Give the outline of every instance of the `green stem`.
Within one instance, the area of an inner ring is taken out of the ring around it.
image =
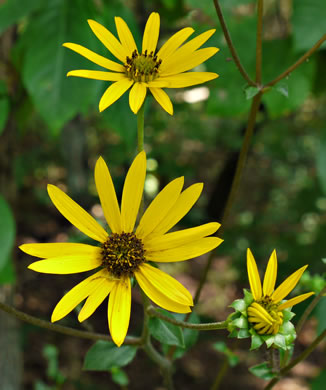
[[[305,61],[319,48],[324,41],[326,41],[326,34],[324,34],[316,43],[312,48],[307,51],[304,55],[291,66],[286,70],[274,79],[266,84],[265,87],[270,87],[274,85],[281,80],[286,77]]]
[[[263,0],[258,0],[257,9],[257,23],[256,44],[256,85],[260,85],[262,81],[262,38],[263,16]]]
[[[218,390],[219,387],[222,381],[222,380],[226,374],[229,367],[229,359],[226,357],[225,357],[221,368],[219,370],[215,380],[211,388],[211,390]]]
[[[326,285],[319,293],[319,294],[314,297],[314,298],[310,303],[305,310],[298,323],[296,327],[296,331],[297,335],[299,335],[305,322],[309,316],[312,311],[326,292]]]
[[[286,374],[295,366],[300,362],[307,358],[310,354],[326,336],[326,328],[314,341],[309,347],[305,350],[295,359],[291,361],[288,365],[281,369],[279,373],[279,377],[274,378],[265,386],[264,390],[270,390],[281,378],[283,376]]]
[[[144,150],[144,116],[145,100],[142,106],[139,110],[137,114],[137,147],[138,153]]]
[[[83,331],[64,326],[54,324],[48,321],[42,320],[36,317],[29,315],[10,306],[4,303],[0,302],[0,309],[17,318],[22,321],[29,323],[33,325],[53,331],[67,335],[96,341],[101,340],[112,341],[112,338],[108,335],[85,331]],[[131,337],[126,337],[124,344],[129,345],[141,345],[141,338]]]
[[[200,331],[205,330],[210,330],[227,329],[228,323],[228,321],[217,322],[200,324],[191,323],[184,321],[179,321],[175,319],[166,316],[157,311],[154,307],[150,306],[149,306],[147,310],[148,314],[159,318],[174,325],[184,328],[196,330]]]
[[[248,84],[252,86],[256,86],[256,83],[252,80],[251,79],[241,63],[240,59],[237,53],[229,32],[219,3],[219,0],[213,0],[214,4],[221,27],[225,38],[233,59],[240,73],[243,77],[248,83]]]

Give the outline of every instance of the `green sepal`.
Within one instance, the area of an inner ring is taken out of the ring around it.
[[[264,340],[267,347],[268,348],[269,348],[273,345],[275,340],[275,336],[273,335],[264,335],[262,336]]]
[[[237,311],[242,312],[246,312],[247,308],[247,306],[244,300],[245,299],[237,299],[229,306],[233,308]]]
[[[246,329],[240,329],[238,332],[238,338],[240,339],[250,337],[250,334],[248,330]]]
[[[230,334],[227,336],[230,338],[238,338],[238,330],[236,329],[232,329],[234,330],[229,330]]]
[[[244,316],[240,316],[240,317],[232,321],[231,325],[232,325],[241,329],[248,329],[248,325],[249,325],[247,320]]]
[[[285,337],[285,336],[279,333],[274,336],[274,344],[278,347],[282,349],[286,350],[287,348]]]
[[[254,300],[252,295],[251,292],[245,289],[243,289],[244,295],[244,300],[247,307],[248,308]]]
[[[251,337],[251,345],[250,350],[254,350],[259,348],[264,342],[264,341],[261,336],[257,334],[253,334]]]
[[[296,314],[292,312],[290,308],[288,308],[283,310],[283,322],[286,322],[291,320],[295,315]]]

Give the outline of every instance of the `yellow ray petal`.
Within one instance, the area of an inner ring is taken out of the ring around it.
[[[180,313],[187,313],[191,311],[189,306],[193,305],[192,299],[188,291],[178,282],[165,273],[156,269],[146,264],[143,264],[135,274],[135,276],[139,285],[144,292],[154,303],[167,310]],[[144,268],[144,266],[153,268],[158,271],[156,274],[151,270]],[[167,285],[163,285],[166,281]],[[168,279],[165,279],[167,275]],[[172,282],[169,280],[172,279]]]
[[[166,273],[157,268],[145,263],[143,263],[139,268],[137,273],[147,280],[147,284],[149,284],[155,288],[156,290],[160,291],[162,295],[168,297],[169,299],[186,306],[193,306],[193,301],[192,297],[190,293],[182,284],[172,277]]]
[[[211,47],[207,48],[201,49],[193,53],[186,55],[179,59],[175,59],[174,56],[170,63],[164,67],[164,70],[160,68],[161,73],[161,77],[182,73],[194,68],[204,62],[209,58],[216,54],[219,50],[216,48]]]
[[[247,311],[248,311],[248,315],[256,317],[261,318],[261,320],[266,322],[267,324],[272,325],[274,321],[273,319],[267,311],[259,304],[257,302],[253,302]]]
[[[109,87],[107,89],[104,93],[99,103],[99,111],[101,112],[111,105],[123,95],[130,87],[133,83],[133,80],[129,80],[128,78],[124,78],[124,79],[118,81],[113,84]]]
[[[110,228],[113,233],[120,233],[122,232],[120,211],[113,182],[108,168],[105,162],[101,156],[97,161],[95,168],[95,181],[97,190],[101,203],[106,220]]]
[[[124,185],[123,189],[121,207],[121,216],[122,230],[125,232],[132,232],[135,224],[139,208],[143,193],[143,190],[146,172],[146,155],[144,150],[137,155],[132,164],[127,174]]]
[[[143,103],[146,95],[147,90],[146,83],[140,82],[135,82],[135,83],[132,88],[129,95],[129,104],[131,109],[134,114],[137,114]]]
[[[131,286],[129,277],[121,280],[114,285],[109,298],[108,313],[109,328],[110,330],[111,336],[116,345],[120,347],[124,340],[126,336],[128,330],[130,317],[131,303]]]
[[[216,237],[206,237],[199,240],[193,242],[189,244],[175,248],[161,251],[157,252],[146,252],[146,259],[159,262],[172,262],[183,261],[197,257],[202,255],[214,249],[224,241]]]
[[[159,35],[160,23],[160,17],[158,13],[154,12],[152,12],[147,21],[144,32],[143,36],[142,49],[142,53],[143,53],[147,50],[148,55],[152,52],[154,53],[156,49],[157,44]]]
[[[104,300],[109,294],[113,287],[116,282],[102,277],[101,282],[94,291],[90,294],[85,303],[83,307],[80,311],[78,317],[78,321],[82,322],[91,316]]]
[[[165,91],[164,91],[160,88],[150,87],[150,90],[152,94],[155,99],[161,106],[165,111],[171,115],[173,115],[173,106],[171,101],[168,95],[167,95]]]
[[[171,64],[175,63],[192,54],[200,47],[213,35],[216,30],[212,29],[205,32],[196,37],[188,42],[182,46],[171,56],[164,61],[161,65],[160,69],[163,73],[164,72],[171,66]]]
[[[158,52],[157,55],[158,58],[163,60],[163,61],[172,55],[180,46],[194,31],[194,29],[190,27],[186,27],[176,33],[169,38],[164,44]]]
[[[63,256],[70,255],[80,255],[91,256],[96,257],[100,255],[101,248],[85,244],[75,243],[34,243],[32,244],[24,244],[19,247],[22,251],[30,255],[41,258],[47,258]]]
[[[83,272],[91,270],[96,268],[100,266],[102,262],[101,256],[79,255],[68,255],[66,256],[54,257],[47,259],[34,262],[28,266],[28,268],[41,273],[56,274],[69,274]]]
[[[277,262],[276,251],[274,250],[271,255],[267,266],[264,278],[263,287],[263,295],[266,296],[271,296],[274,290],[277,274]]]
[[[168,233],[162,236],[155,237],[151,239],[144,241],[144,250],[152,252],[166,250],[186,245],[202,238],[210,235],[216,232],[221,224],[212,222],[205,224],[192,228],[181,230],[176,232]]]
[[[262,291],[261,282],[257,266],[254,258],[249,248],[247,250],[247,269],[250,287],[252,293],[254,298],[256,301],[261,299],[262,295]]]
[[[188,72],[159,78],[163,81],[166,81],[167,85],[164,88],[182,88],[204,83],[213,79],[214,79],[220,76],[216,73],[208,72]]]
[[[203,183],[197,183],[192,185],[182,192],[179,197],[166,216],[160,223],[153,231],[148,238],[149,238],[155,235],[161,235],[167,232],[185,216],[193,206],[198,199],[202,191],[203,187]]]
[[[146,85],[151,88],[162,88],[167,87],[169,83],[168,82],[161,79],[161,78],[154,79],[156,80],[146,82]]]
[[[129,53],[129,57],[131,57],[131,55],[134,51],[135,49],[138,53],[138,50],[132,34],[128,26],[124,20],[120,17],[115,17],[115,22],[117,30],[118,35],[121,43]]]
[[[61,190],[57,187],[49,184],[47,187],[48,193],[53,203],[63,216],[82,232],[88,236],[100,242],[104,242],[108,235],[107,233],[97,221],[88,213]]]
[[[258,330],[265,327],[266,326],[265,322],[260,322],[256,325],[254,325],[254,327],[257,331]]]
[[[123,73],[118,73],[102,71],[84,70],[74,70],[67,73],[68,78],[70,76],[79,77],[98,80],[109,81],[118,81],[126,78],[125,74]]]
[[[71,289],[57,304],[52,314],[51,321],[54,322],[60,320],[68,314],[81,302],[94,291],[96,290],[99,284],[101,284],[101,277],[106,270],[102,270],[84,280]]]
[[[93,20],[88,20],[88,23],[91,28],[93,32],[97,37],[110,52],[123,63],[126,61],[126,57],[131,54],[127,50],[115,37],[112,33],[99,23]]]
[[[166,216],[169,212],[177,200],[180,195],[184,182],[184,177],[181,177],[174,180],[165,186],[154,199],[150,204],[143,215],[141,219],[137,228],[136,233],[137,237],[143,240],[147,236],[157,227]]]
[[[287,301],[281,304],[278,308],[279,311],[281,311],[285,309],[293,306],[305,300],[310,297],[310,296],[315,294],[314,292],[310,292],[308,293],[302,294]]]
[[[292,274],[276,289],[272,295],[272,300],[276,303],[280,302],[283,299],[293,290],[300,279],[303,273],[308,266],[309,265],[305,265]]]
[[[124,66],[120,64],[114,62],[88,49],[80,45],[72,43],[64,43],[63,46],[68,48],[72,50],[86,58],[96,64],[105,68],[118,72],[124,72],[125,70]]]

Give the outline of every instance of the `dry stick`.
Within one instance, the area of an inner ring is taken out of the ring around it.
[[[108,335],[79,330],[72,328],[64,326],[53,324],[52,323],[27,314],[21,311],[17,310],[10,306],[0,301],[0,309],[17,318],[23,321],[39,327],[54,331],[60,333],[71,336],[88,339],[96,341],[99,340],[112,341],[112,338]],[[141,345],[141,338],[131,337],[127,337],[124,344],[133,345]]]
[[[283,376],[287,373],[296,365],[300,362],[307,358],[310,354],[325,337],[326,335],[326,328],[314,341],[307,349],[300,354],[297,358],[293,360],[286,366],[280,370],[280,376],[272,379],[265,387],[264,390],[270,390],[281,378]]]
[[[324,34],[316,43],[313,47],[306,52],[302,57],[286,70],[274,79],[266,84],[265,87],[270,87],[274,85],[281,80],[287,76],[292,72],[305,61],[319,48],[324,41],[326,41],[326,34]]]
[[[220,23],[225,38],[230,51],[234,61],[236,65],[244,79],[248,82],[248,84],[252,86],[256,86],[256,84],[250,77],[247,73],[242,64],[234,46],[225,21],[219,2],[219,0],[213,0],[214,4]]]

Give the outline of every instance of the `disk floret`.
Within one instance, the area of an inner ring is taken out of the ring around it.
[[[130,79],[136,82],[144,82],[153,81],[158,76],[159,70],[162,60],[156,56],[152,50],[149,54],[146,49],[145,52],[140,54],[135,50],[134,50],[131,57],[127,57],[124,65],[126,74]]]
[[[112,233],[102,245],[102,266],[106,268],[113,276],[119,278],[123,276],[133,276],[133,274],[145,260],[145,250],[142,241],[136,237],[135,233],[127,233],[124,232],[120,233]]]

